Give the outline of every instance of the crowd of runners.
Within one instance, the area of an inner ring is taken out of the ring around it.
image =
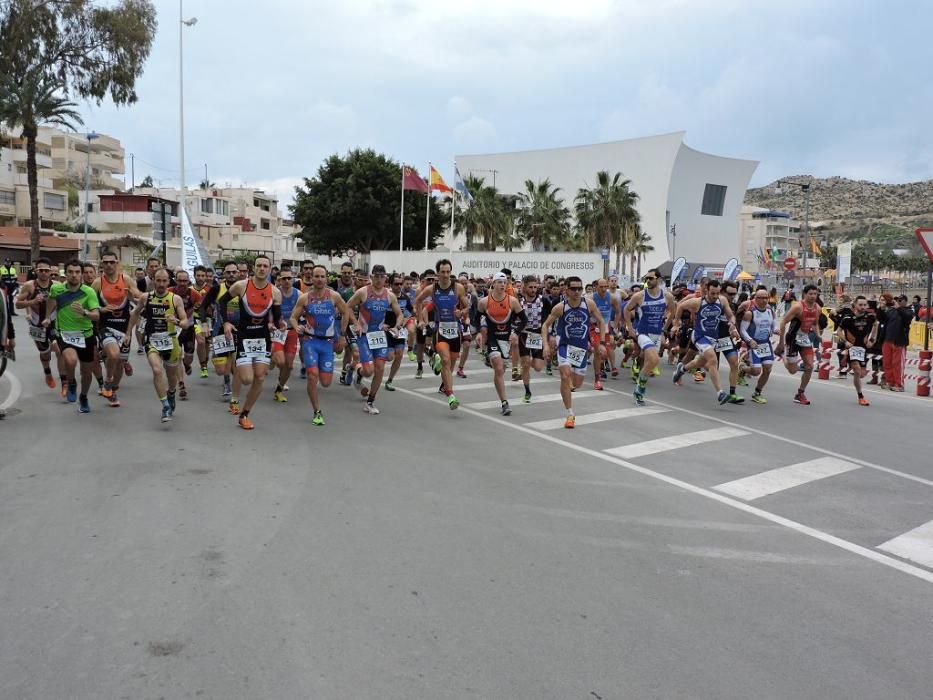
[[[423,378],[426,362],[451,410],[459,408],[454,382],[463,377],[470,352],[479,353],[493,370],[493,387],[506,417],[513,411],[506,396],[506,379],[524,384],[523,402],[532,403],[532,373],[559,374],[566,428],[574,428],[573,393],[589,380],[596,391],[624,370],[631,374],[633,404],[644,407],[650,382],[659,380],[665,353],[674,384],[709,382],[719,404],[743,404],[739,386],[751,385],[751,402],[766,404],[765,392],[774,362],[782,362],[790,373],[801,375],[793,402],[810,405],[806,393],[827,323],[816,286],[807,286],[782,316],[777,315],[773,296],[764,285],[740,295],[737,282],[702,278],[697,285],[666,285],[657,269],[648,270],[639,283],[622,289],[616,277],[585,281],[576,276],[514,278],[508,269],[486,278],[455,277],[449,259],[422,273],[389,273],[378,263],[367,274],[345,262],[334,280],[324,266],[305,261],[297,268],[273,268],[269,257],[195,268],[193,278],[182,268],[171,271],[154,258],[133,278],[122,271],[116,254],[103,251],[99,265],[73,260],[60,269],[41,257],[34,267],[34,278],[19,288],[14,307],[25,313],[47,386],[84,413],[90,412],[93,386],[111,409],[121,407],[120,388],[136,370],[151,377],[162,423],[172,421],[178,404],[193,391],[192,375],[208,381],[212,373],[219,376],[227,409],[245,431],[255,428],[252,416],[268,379],[274,401],[285,403],[296,357],[311,407],[311,423],[323,427],[322,392],[337,374],[339,384],[358,390],[366,413],[378,415],[377,400],[382,390],[392,392],[403,362],[416,363],[415,377]],[[861,405],[869,405],[861,389],[870,350],[877,342],[879,323],[863,297],[857,297],[834,331]],[[134,369],[134,346],[146,365]]]

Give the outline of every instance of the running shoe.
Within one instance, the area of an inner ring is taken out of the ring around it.
[[[416,355],[413,351],[409,350],[407,353],[407,360],[413,362],[417,360]]]
[[[694,373],[694,382],[700,383],[705,381],[705,374],[700,370],[696,370]]]
[[[137,354],[141,355],[144,354],[144,351],[142,347],[139,347],[137,350]]]
[[[504,416],[509,416],[512,412],[510,407],[508,401],[503,401],[501,405],[501,414]]]
[[[232,390],[230,385],[228,384],[224,384],[222,392],[222,397],[224,398],[228,398],[233,395],[232,394]]]
[[[287,403],[288,399],[282,390],[275,390],[273,396],[275,401],[281,403]]]
[[[611,373],[612,380],[613,379],[617,379],[619,375],[619,369],[617,368],[612,368]]]
[[[810,401],[803,392],[798,391],[794,398],[794,402],[803,405],[810,405],[811,403]]]
[[[863,397],[859,397],[858,400],[858,404],[861,406],[870,406],[870,404],[868,400],[867,399]]]
[[[77,385],[76,381],[69,381],[67,389],[67,395],[66,397],[68,402],[73,403],[77,401]]]
[[[111,396],[107,398],[109,407],[116,408],[122,406],[117,396],[116,392],[112,392]]]
[[[459,378],[466,379],[467,377],[462,367],[459,367],[456,373],[457,377]]]
[[[599,380],[594,381],[594,389],[599,391],[603,391],[603,386]]]
[[[133,369],[132,365],[128,361],[124,361],[123,366],[124,372],[127,377],[133,376]]]
[[[239,401],[235,399],[231,399],[229,406],[229,412],[233,415],[239,415],[240,411]]]
[[[190,376],[192,373],[192,366],[190,365],[184,365],[184,370],[186,375]]]
[[[242,416],[238,419],[238,423],[241,428],[245,430],[254,430],[255,426],[248,416]]]
[[[523,398],[523,402],[527,404],[531,402],[531,400],[532,396],[530,392],[526,392]]]
[[[636,405],[637,406],[641,407],[646,405],[645,397],[645,393],[642,387],[639,386],[634,390],[633,395]]]
[[[520,370],[516,367],[512,367],[512,381],[519,381],[521,378]]]
[[[50,375],[45,375],[45,382],[47,386],[51,389],[53,389],[56,387],[56,383],[54,378],[49,374]]]
[[[767,403],[767,401],[763,395],[759,393],[754,393],[751,399],[754,403],[763,405]]]
[[[368,402],[364,404],[364,411],[371,415],[377,415],[380,413],[379,409],[375,407],[372,403]]]
[[[387,391],[395,391],[396,389],[391,380],[390,380],[386,382],[384,386]]]
[[[447,395],[447,392],[443,383],[443,382],[439,385],[438,392],[440,394]]]
[[[549,376],[553,376],[553,371],[551,366],[549,364],[546,368],[546,374]]]
[[[181,400],[187,400],[188,396],[187,389],[183,382],[179,383],[179,388],[178,395]]]
[[[654,370],[653,368],[652,375],[656,377],[661,376],[661,372],[660,367],[655,366]]]
[[[728,397],[728,402],[732,404],[743,404],[745,400],[744,397],[738,395],[731,392]]]
[[[161,412],[161,422],[164,423],[172,421],[173,416],[170,407],[167,406],[163,406]]]
[[[565,429],[573,429],[575,426],[575,416],[571,415],[566,418],[564,425]]]
[[[202,379],[208,378],[209,374],[208,369],[207,367],[202,367],[199,373],[199,377]]]
[[[90,412],[90,408],[89,403],[86,397],[79,397],[79,412],[85,414]]]
[[[455,410],[459,407],[460,403],[458,399],[452,394],[448,398],[448,403],[450,410]]]
[[[718,403],[721,405],[725,404],[729,399],[729,394],[724,391],[720,390],[717,396]]]
[[[423,373],[422,369],[418,369],[416,372],[415,378],[417,379],[421,379],[423,375]]]
[[[685,373],[685,370],[682,362],[678,362],[678,363],[672,377],[673,384],[680,384],[682,378]]]
[[[439,353],[435,353],[432,362],[432,368],[436,376],[441,373],[442,359]]]
[[[176,392],[167,392],[167,398],[170,408],[173,413],[176,408]]]
[[[316,411],[311,421],[313,425],[318,426],[324,426],[325,423],[322,411]]]
[[[741,386],[748,386],[748,382],[746,378],[743,374],[740,374],[738,381],[738,385]]]

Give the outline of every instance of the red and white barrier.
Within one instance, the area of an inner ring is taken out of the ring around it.
[[[917,379],[917,396],[929,397],[930,391],[931,369],[931,358],[933,358],[933,351],[922,350],[918,361],[919,375]]]
[[[832,341],[822,341],[821,355],[818,368],[818,378],[821,380],[826,380],[830,379],[832,351]]]

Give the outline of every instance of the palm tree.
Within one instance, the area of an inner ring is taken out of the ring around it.
[[[548,178],[536,183],[531,180],[525,180],[525,191],[516,196],[520,210],[515,229],[519,238],[531,243],[533,250],[548,250],[565,241],[570,231],[569,222],[570,213],[559,196],[560,188],[553,186]]]
[[[637,266],[637,270],[636,279],[641,279],[641,272],[642,258],[646,256],[650,252],[654,251],[654,247],[650,243],[651,237],[639,229],[638,236],[636,242]]]
[[[11,128],[22,124],[22,137],[26,139],[27,165],[27,181],[29,190],[31,227],[30,240],[30,260],[33,261],[40,256],[40,240],[36,147],[39,124],[50,124],[73,130],[76,124],[83,124],[82,118],[75,109],[77,105],[63,96],[63,85],[58,79],[39,69],[33,69],[18,79],[8,75],[0,77],[0,121],[7,123]]]
[[[618,172],[611,177],[607,171],[598,171],[595,188],[579,190],[575,200],[576,204],[577,224],[586,235],[589,243],[604,248],[614,248],[616,256],[616,269],[622,272],[623,254],[631,256],[635,246],[635,230],[639,221],[639,216],[635,206],[639,196],[630,189],[631,181],[623,178],[622,173]]]
[[[574,201],[574,213],[577,229],[580,236],[585,242],[585,249],[588,251],[592,249],[595,219],[593,212],[592,203],[594,199],[592,190],[585,188],[579,188]]]
[[[475,250],[477,240],[482,238],[482,250],[495,250],[499,244],[510,246],[516,244],[513,237],[514,219],[514,198],[506,197],[499,194],[496,188],[486,185],[483,178],[471,176],[465,179],[466,186],[473,196],[473,200],[462,213],[460,220],[460,225],[465,233],[467,250]]]

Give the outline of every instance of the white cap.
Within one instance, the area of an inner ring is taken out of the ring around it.
[[[498,272],[493,275],[493,281],[507,281],[507,277],[504,273],[500,272]]]

